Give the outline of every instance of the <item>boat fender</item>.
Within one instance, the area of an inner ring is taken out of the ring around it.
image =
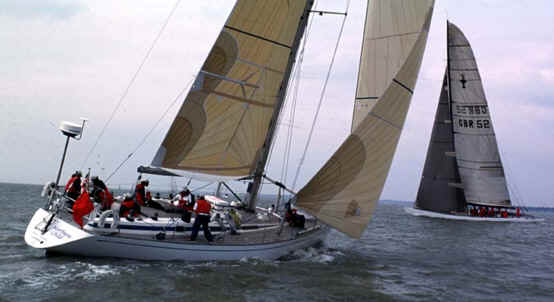
[[[165,240],[166,236],[166,234],[162,232],[160,232],[156,234],[155,237],[158,240]]]

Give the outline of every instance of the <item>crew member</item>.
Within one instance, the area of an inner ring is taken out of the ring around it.
[[[109,191],[108,188],[105,183],[101,180],[100,180],[98,176],[93,176],[92,179],[93,188],[92,195],[95,202],[101,203],[102,207],[102,211],[110,209],[113,202],[113,197]]]
[[[185,189],[181,190],[181,192],[174,197],[173,200],[177,202],[176,206],[179,208],[189,211],[193,211],[194,204],[194,200],[193,196],[189,190],[185,188]]]
[[[81,189],[81,176],[82,176],[80,171],[76,171],[72,176],[67,183],[65,187],[65,192],[68,197],[74,200],[75,200],[79,197]]]
[[[192,241],[196,240],[196,239],[200,226],[202,226],[204,234],[206,238],[209,242],[214,241],[208,225],[210,221],[211,204],[204,199],[204,196],[200,196],[196,203],[194,206],[194,210],[196,214],[196,217],[192,229],[192,233],[190,239]]]
[[[140,214],[140,206],[136,203],[131,194],[125,194],[124,200],[121,203],[121,205],[119,213],[120,217],[126,217],[128,221],[129,220],[132,221],[133,219],[132,217],[137,215]]]
[[[146,196],[146,188],[149,184],[149,182],[146,178],[145,180],[140,181],[136,186],[135,190],[136,200],[139,205],[144,206],[147,199]]]

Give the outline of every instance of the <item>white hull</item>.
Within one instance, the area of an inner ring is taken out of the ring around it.
[[[326,228],[319,228],[300,235],[295,239],[261,244],[225,244],[217,243],[211,244],[204,241],[193,242],[187,241],[171,241],[95,234],[84,231],[75,226],[60,219],[55,218],[53,224],[43,235],[40,229],[50,217],[50,213],[42,209],[38,209],[29,224],[25,234],[25,239],[28,245],[51,252],[72,255],[95,257],[111,257],[144,260],[173,260],[196,261],[223,260],[238,260],[246,258],[276,259],[296,250],[305,248],[315,245],[323,240],[327,232]]]
[[[446,219],[455,220],[471,221],[498,222],[540,222],[545,219],[526,216],[518,217],[510,217],[506,218],[494,217],[478,217],[463,215],[458,215],[441,213],[412,208],[413,207],[405,207],[404,210],[408,213],[415,216],[421,216],[425,217]]]

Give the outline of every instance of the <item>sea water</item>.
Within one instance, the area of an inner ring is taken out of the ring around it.
[[[39,197],[41,186],[0,183],[0,301],[259,301],[504,301],[554,301],[554,214],[550,212],[533,213],[544,218],[544,223],[498,223],[453,221],[410,216],[402,210],[411,204],[402,202],[381,202],[371,221],[360,240],[351,239],[336,231],[331,231],[322,246],[299,251],[277,261],[266,261],[251,259],[229,262],[155,262],[58,256],[46,257],[43,252],[27,247],[23,238],[26,226],[37,207],[42,206],[44,201]]]

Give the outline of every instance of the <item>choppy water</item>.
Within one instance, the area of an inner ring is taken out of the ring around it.
[[[124,260],[65,257],[45,257],[43,253],[26,246],[23,237],[26,225],[36,208],[42,205],[39,186],[0,184],[0,301],[172,301],[189,299],[193,301],[427,301],[554,301],[554,238],[552,234],[554,215],[550,212],[537,213],[545,218],[545,222],[529,224],[513,223],[460,222],[414,217],[404,213],[403,209],[408,203],[382,202],[361,240],[352,240],[337,232],[331,231],[323,247],[300,251],[284,260],[278,261],[247,260],[235,262],[211,262],[197,263],[175,262],[145,262]]]

